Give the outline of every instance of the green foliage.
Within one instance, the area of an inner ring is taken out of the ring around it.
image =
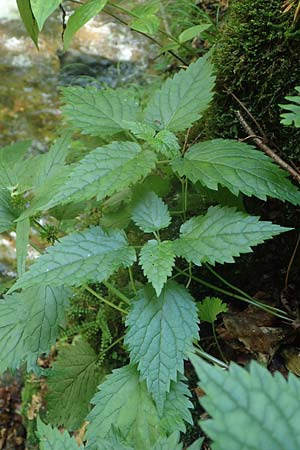
[[[140,196],[135,205],[133,211],[132,215],[132,219],[139,228],[146,233],[154,232],[169,226],[171,219],[168,209],[167,205],[153,192],[145,192]]]
[[[182,397],[177,399],[174,405],[172,397],[170,402],[166,398],[166,406],[162,416],[159,414],[151,397],[147,390],[145,382],[140,382],[138,374],[134,366],[125,366],[120,369],[114,370],[112,374],[108,376],[105,382],[101,385],[101,389],[95,396],[91,402],[95,405],[88,417],[89,422],[87,432],[87,436],[88,440],[87,449],[94,450],[98,448],[97,443],[106,438],[112,430],[114,428],[118,429],[128,444],[129,444],[136,450],[151,450],[153,446],[160,437],[172,433],[178,429],[178,416],[187,415],[190,404],[185,398],[185,392],[172,393],[172,391],[177,389],[177,383],[172,383],[170,389],[168,396],[172,395]],[[181,409],[174,412],[175,405]],[[182,426],[182,418],[181,420],[180,429]]]
[[[175,254],[172,241],[167,241],[159,242],[155,240],[149,240],[142,248],[140,253],[139,262],[143,269],[145,275],[154,288],[157,296],[159,296],[167,279],[171,275],[175,260]]]
[[[52,14],[61,3],[62,0],[47,0],[49,1],[41,0],[30,0],[30,2],[33,14],[38,25],[39,30],[41,31],[47,18]]]
[[[183,373],[183,363],[186,353],[190,349],[193,339],[197,338],[198,332],[196,306],[190,294],[182,286],[170,281],[165,286],[158,298],[151,286],[146,287],[138,293],[126,322],[129,329],[126,336],[126,342],[130,350],[131,364],[137,363],[142,380],[146,379],[148,391],[151,392],[160,412],[163,410],[164,402],[172,380],[176,381],[178,373]]]
[[[71,437],[67,431],[61,432],[57,429],[50,426],[52,425],[46,425],[38,418],[37,425],[38,423],[38,431],[37,433],[39,438],[40,444],[40,450],[83,450],[83,446],[78,446],[78,445],[74,437]]]
[[[232,363],[228,371],[210,365],[195,355],[191,359],[198,375],[201,387],[207,395],[201,398],[200,402],[211,417],[209,420],[201,421],[201,426],[214,443],[211,448],[221,450],[238,450],[242,448],[246,450],[265,450],[269,449],[276,450],[295,450],[300,444],[298,399],[300,394],[300,382],[294,375],[290,375],[287,382],[279,371],[273,376],[263,367],[256,362],[252,361],[248,371]]]
[[[48,410],[48,414],[47,418],[53,425],[61,425],[70,430],[76,430],[82,423],[89,410],[89,403],[95,391],[103,376],[97,366],[97,355],[87,342],[80,340],[76,340],[75,344],[59,347],[58,357],[49,373],[47,380],[48,388],[47,400]]]
[[[113,135],[127,129],[126,122],[134,122],[139,118],[140,110],[137,102],[132,93],[122,89],[109,90],[98,90],[92,87],[85,88],[77,87],[69,87],[63,89],[63,100],[66,104],[62,109],[69,124],[76,129],[80,130],[85,134],[89,134],[93,136],[106,135]]]
[[[298,189],[287,178],[287,174],[275,164],[266,155],[250,146],[236,141],[217,139],[217,140],[201,142],[190,147],[189,151],[185,155],[183,159],[178,158],[172,161],[174,170],[178,172],[180,176],[186,175],[194,184],[198,181],[208,188],[216,190],[219,184],[229,189],[233,194],[237,195],[241,192],[249,196],[253,195],[265,201],[267,195],[283,200],[287,200],[294,204],[299,204],[300,198]]]
[[[198,313],[201,321],[205,321],[210,323],[212,324],[217,320],[217,316],[222,313],[228,311],[228,308],[226,304],[222,302],[222,300],[216,297],[205,297],[203,301],[197,304],[198,309]]]
[[[282,108],[287,110],[290,111],[282,114],[281,115],[282,118],[281,123],[285,125],[293,125],[298,128],[300,127],[300,86],[299,86],[295,88],[296,90],[299,94],[296,96],[286,96],[285,99],[290,102],[294,102],[293,103],[284,105],[284,104],[278,105]]]
[[[259,217],[249,216],[243,212],[239,212],[234,208],[216,206],[209,208],[207,214],[203,216],[193,217],[182,225],[180,231],[180,238],[174,241],[174,248],[177,255],[185,258],[189,261],[197,265],[207,262],[213,265],[217,262],[222,263],[226,263],[234,262],[233,258],[243,253],[251,252],[251,247],[260,243],[282,232],[289,231],[290,229],[275,225],[270,222],[259,221]]]
[[[33,14],[30,0],[17,0],[17,4],[19,11],[21,17],[27,31],[34,43],[35,43],[36,47],[38,47],[38,42],[39,30],[38,25]]]
[[[67,23],[66,29],[65,29],[63,37],[64,43],[64,49],[67,50],[75,33],[84,25],[102,10],[106,4],[108,0],[89,0],[80,6],[70,17]]]
[[[59,327],[63,325],[65,320],[65,310],[68,304],[69,292],[65,289],[46,286],[39,286],[39,287],[6,296],[0,303],[0,349],[1,353],[0,366],[0,372],[2,373],[8,368],[14,369],[19,368],[22,362],[27,361],[28,370],[39,371],[37,364],[37,358],[43,353],[49,353],[51,345],[55,344],[59,331]]]
[[[212,98],[212,90],[214,82],[214,78],[212,75],[212,67],[207,57],[203,58],[199,58],[196,62],[191,64],[187,70],[182,70],[171,79],[167,80],[159,91],[151,97],[145,112],[144,120],[153,127],[158,130],[167,129],[174,132],[184,130],[192,125],[192,123],[199,119],[207,107]]]
[[[16,282],[13,290],[30,287],[38,285],[47,285],[58,286],[62,285],[73,286],[77,286],[88,281],[92,280],[100,282],[110,277],[119,267],[128,267],[135,261],[136,257],[134,249],[129,247],[124,233],[116,230],[106,232],[99,227],[93,227],[81,232],[74,233],[63,238],[52,247],[48,248],[47,253],[41,256],[21,278]]]
[[[206,142],[193,142],[196,129],[185,131],[203,116],[212,98],[214,79],[209,58],[205,56],[165,81],[160,89],[139,101],[135,91],[71,87],[63,89],[65,125],[66,130],[46,154],[36,156],[28,155],[28,144],[18,144],[0,150],[0,230],[17,229],[18,279],[0,303],[0,371],[19,368],[25,362],[28,370],[47,376],[49,421],[74,431],[87,420],[88,424],[84,441],[86,450],[157,450],[182,449],[178,433],[184,433],[187,423],[192,425],[190,392],[184,377],[184,362],[198,337],[197,305],[188,290],[199,291],[193,269],[205,262],[212,264],[230,262],[264,240],[289,230],[227,206],[212,206],[203,215],[203,190],[215,191],[213,203],[226,203],[230,191],[230,203],[241,206],[241,192],[264,200],[269,196],[299,204],[299,192],[269,158],[244,143],[218,139]],[[228,372],[218,371],[205,363],[201,380],[208,395],[203,401],[213,419],[204,426],[216,441],[215,448],[233,449],[244,422],[251,429],[247,407],[242,415],[235,412],[245,397],[242,384],[249,376],[248,391],[262,385],[255,398],[261,414],[269,405],[260,373],[255,365],[250,375],[235,367]],[[146,2],[125,11],[121,5],[104,1],[89,0],[78,7],[67,23],[64,39],[67,47],[73,35],[84,23],[104,8],[113,14],[118,10],[130,17],[130,26],[143,32],[155,32],[160,26],[160,14],[166,2]],[[79,448],[73,437],[39,421],[38,428],[41,448],[58,450]],[[22,13],[33,37],[37,40],[38,30],[58,2],[33,2],[35,19],[28,3],[19,1],[25,8]],[[34,227],[41,238],[50,244],[26,272],[25,261],[30,227]],[[206,300],[198,306],[201,319],[211,322],[227,308],[217,299]],[[184,47],[208,25],[204,23],[186,23],[176,31]],[[38,364],[38,358],[49,351],[59,338],[58,357],[51,353],[50,369],[44,372]],[[74,131],[94,137],[73,136],[85,150],[83,157],[68,158]],[[65,286],[74,286],[67,325],[65,319],[70,293]],[[220,396],[209,403],[209,389]],[[202,442],[198,440],[190,448],[199,450]],[[231,419],[239,424],[237,431],[229,434],[234,424]],[[222,406],[221,413],[215,413],[218,401]],[[209,425],[225,417],[223,424]],[[254,433],[248,433],[259,437],[254,419]],[[274,424],[278,418],[273,413],[270,420]],[[96,385],[105,378],[95,395]],[[181,257],[176,267],[174,257]],[[89,413],[90,398],[94,406]],[[145,284],[142,269],[149,283]],[[183,286],[183,276],[189,279]]]

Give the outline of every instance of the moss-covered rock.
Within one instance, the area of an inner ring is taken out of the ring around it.
[[[234,112],[240,108],[236,101],[228,92],[232,91],[245,105],[257,120],[265,132],[270,143],[280,148],[286,157],[296,159],[300,157],[300,131],[290,127],[285,127],[280,124],[280,112],[279,103],[284,103],[284,97],[292,93],[295,86],[300,85],[300,23],[293,23],[293,12],[282,14],[282,0],[231,0],[226,21],[221,38],[217,45],[213,54],[213,59],[217,73],[216,96],[205,122],[205,133],[207,138],[220,137],[234,138],[246,135],[241,129]]]

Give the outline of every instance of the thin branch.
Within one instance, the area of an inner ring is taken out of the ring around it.
[[[270,157],[282,168],[288,172],[296,181],[300,183],[300,174],[286,162],[279,156],[269,147],[262,141],[262,139],[255,135],[254,131],[251,128],[242,115],[240,111],[236,112],[237,117],[244,129],[252,139],[257,146],[262,150]]]

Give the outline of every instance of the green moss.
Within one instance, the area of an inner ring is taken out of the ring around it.
[[[280,112],[279,103],[284,103],[284,97],[293,92],[294,87],[300,84],[300,34],[299,23],[293,24],[293,13],[287,14],[282,13],[282,0],[232,0],[221,38],[213,54],[213,61],[215,65],[217,74],[216,95],[205,122],[205,133],[207,138],[222,137],[233,138],[245,136],[235,115],[235,111],[241,108],[227,91],[232,91],[245,105],[257,120],[265,132],[270,143],[280,148],[286,157],[293,158],[300,158],[300,131],[290,127],[285,127],[280,124]]]

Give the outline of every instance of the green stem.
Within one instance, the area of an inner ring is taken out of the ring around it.
[[[125,338],[125,335],[124,335],[120,337],[110,345],[104,350],[104,353],[106,353],[119,343]]]
[[[135,294],[137,293],[137,292],[134,279],[133,277],[132,268],[130,267],[129,266],[128,271],[130,280],[132,288]]]
[[[39,248],[32,242],[30,240],[29,245],[40,254],[43,254],[43,251]]]
[[[214,322],[210,325],[212,325],[212,329],[215,342],[219,352],[221,356],[221,357],[225,363],[229,363],[228,362],[220,346],[219,341],[216,334],[215,326]]]
[[[278,317],[284,320],[292,322],[293,320],[290,318],[284,315],[278,313],[269,308],[268,305],[252,300],[233,293],[210,283],[193,275],[192,274],[191,278],[196,281],[205,286],[215,291],[220,292],[223,294],[228,296],[248,303],[260,308],[273,315]],[[176,268],[177,272],[186,277],[190,277],[189,276],[185,271],[183,271],[177,267]]]
[[[196,344],[198,348],[195,349],[195,353],[208,361],[218,365],[223,368],[228,369],[228,364],[227,364],[211,355],[206,352],[197,344]]]
[[[128,313],[127,311],[116,305],[103,297],[98,293],[88,286],[84,284],[83,288],[89,292],[94,296],[100,300],[104,303],[116,310],[125,315],[129,314]]]
[[[206,264],[204,264],[207,269],[216,277],[226,285],[237,292],[238,292],[251,301],[255,301],[258,304],[262,304],[263,306],[265,305],[261,302],[252,297],[245,292],[239,288],[237,286],[233,285],[225,279],[215,271],[214,271],[210,265]],[[273,311],[278,312],[281,314],[287,314],[286,312],[278,308],[273,307],[268,305],[268,308]]]
[[[127,297],[120,291],[107,281],[103,281],[102,284],[107,287],[108,290],[110,291],[117,297],[125,303],[131,306],[132,303],[131,302],[129,298]]]

